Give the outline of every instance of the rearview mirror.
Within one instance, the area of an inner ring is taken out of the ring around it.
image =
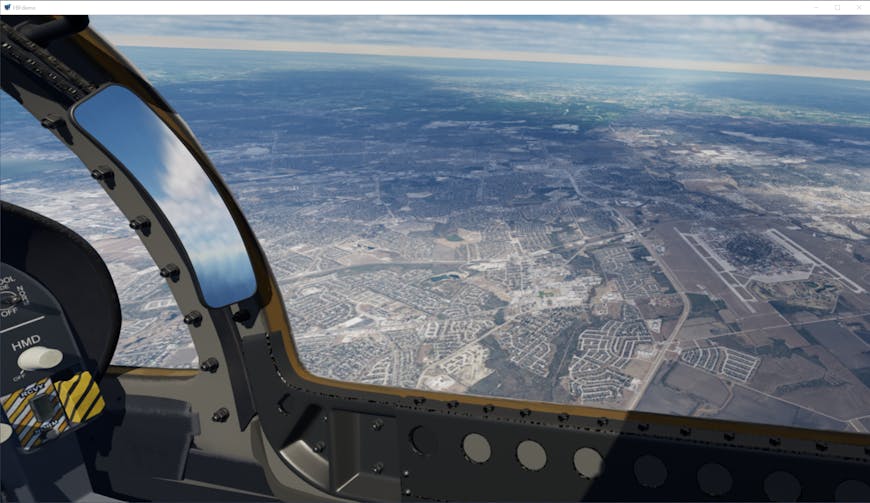
[[[251,297],[256,289],[256,281],[250,259],[238,229],[221,196],[194,156],[170,128],[136,95],[124,87],[114,85],[104,88],[72,108],[71,115],[78,126],[106,149],[127,171],[151,197],[174,230],[188,257],[204,303],[211,307],[222,307]]]

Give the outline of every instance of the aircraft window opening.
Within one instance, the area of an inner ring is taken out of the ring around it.
[[[130,47],[124,51],[197,136],[259,238],[284,299],[298,361],[311,374],[339,382],[561,404],[574,415],[574,406],[727,418],[832,431],[866,432],[870,427],[870,357],[860,350],[870,338],[868,221],[863,206],[866,183],[859,170],[870,149],[866,141],[868,80],[693,70],[491,60],[393,58],[389,56],[214,50],[179,47]],[[198,367],[198,358],[188,334],[198,320],[177,306],[138,248],[121,239],[117,227],[99,222],[88,231],[106,242],[107,260],[122,298],[125,324],[115,362],[137,366]],[[38,138],[3,95],[3,196],[65,222],[78,215],[63,187],[72,177],[51,172],[68,161]],[[736,21],[717,17],[709,25],[722,34],[747,34]],[[6,168],[35,158],[49,166],[22,177]],[[646,27],[641,18],[614,16],[625,35]],[[93,19],[91,25],[111,42],[118,20]],[[101,167],[91,175],[107,185],[114,176]],[[161,262],[160,276],[175,283],[179,276]],[[89,199],[88,214],[98,216],[107,208]],[[529,404],[518,416],[539,418]],[[687,439],[698,435],[688,426],[678,431]],[[131,31],[150,29],[144,18]],[[141,236],[149,227],[133,218]],[[143,298],[124,302],[139,289]]]
[[[462,445],[462,449],[467,460],[473,463],[480,464],[486,463],[490,458],[492,453],[490,444],[486,437],[478,433],[470,433],[463,438]]]
[[[545,449],[538,442],[531,440],[524,440],[517,445],[516,452],[516,458],[524,469],[531,471],[538,471],[544,468],[547,463],[547,455]]]

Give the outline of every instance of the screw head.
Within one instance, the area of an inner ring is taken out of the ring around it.
[[[379,418],[378,418],[373,421],[372,420],[371,429],[374,431],[379,431],[383,428],[384,424],[383,420]]]
[[[114,177],[114,173],[112,171],[105,168],[96,168],[91,171],[91,175],[93,179],[100,181],[110,179]]]
[[[483,406],[483,412],[488,414],[494,411],[494,406],[490,404],[488,404]]]
[[[170,263],[161,268],[160,268],[159,272],[160,276],[164,278],[168,278],[177,279],[180,273],[180,269],[174,264]]]
[[[406,469],[401,472],[402,476],[406,478],[409,477],[410,473],[410,471]]]
[[[530,414],[531,416],[531,410],[526,408],[519,411],[520,416],[523,417],[528,417]]]
[[[149,219],[145,216],[140,215],[132,219],[129,223],[130,228],[136,230],[145,230],[150,227],[151,223]]]
[[[211,418],[213,422],[217,422],[222,423],[227,421],[229,417],[230,413],[228,409],[224,407],[221,407],[213,413],[212,418]]]
[[[185,324],[190,325],[199,326],[202,320],[202,315],[197,311],[192,311],[183,317],[183,321]]]
[[[64,124],[64,120],[56,115],[50,114],[44,118],[40,121],[42,126],[47,129],[55,129],[59,127]],[[33,65],[36,62],[31,60]]]
[[[379,462],[374,465],[373,464],[372,470],[374,473],[379,474],[383,472],[384,467],[383,463]]]
[[[232,314],[232,318],[234,322],[240,323],[244,322],[250,319],[251,316],[248,310],[244,309],[240,309],[240,310]]]
[[[325,450],[326,446],[325,442],[321,441],[317,441],[312,448],[313,451],[317,453],[321,453]]]
[[[215,373],[219,367],[219,363],[217,359],[213,357],[210,357],[204,361],[200,363],[200,368],[202,371],[206,371],[211,373]]]

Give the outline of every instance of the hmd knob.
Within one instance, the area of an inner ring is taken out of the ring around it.
[[[54,367],[61,363],[63,357],[63,353],[56,349],[49,348],[42,346],[35,346],[29,348],[20,354],[17,361],[19,367],[23,370],[27,371],[49,369]]]

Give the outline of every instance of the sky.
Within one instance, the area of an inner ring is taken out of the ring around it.
[[[707,16],[597,16],[570,17],[396,16],[288,16],[281,17],[94,16],[91,25],[118,45],[199,46],[192,39],[211,40],[209,47],[219,45],[223,48],[262,48],[272,44],[271,50],[301,50],[322,47],[318,52],[370,53],[400,55],[429,52],[439,57],[482,56],[486,59],[541,59],[542,56],[507,57],[503,54],[544,55],[542,60],[557,59],[554,55],[578,58],[609,59],[631,65],[632,61],[679,61],[707,65],[711,63],[737,65],[752,73],[790,73],[777,70],[788,67],[802,68],[800,75],[824,76],[830,72],[806,69],[845,69],[863,80],[870,80],[870,16],[791,16],[787,17]]]

